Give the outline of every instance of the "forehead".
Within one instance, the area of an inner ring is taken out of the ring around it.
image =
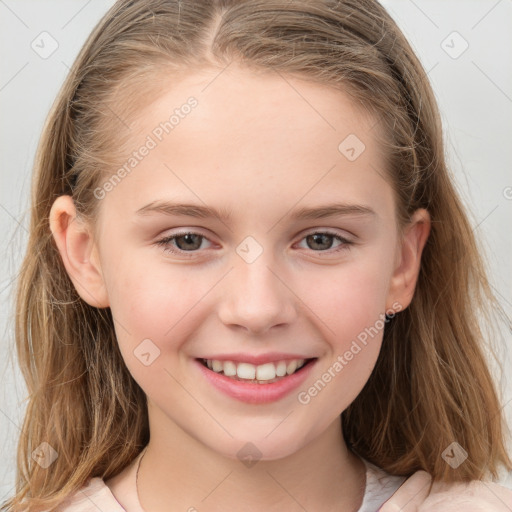
[[[136,152],[144,146],[152,145],[137,162],[130,174],[116,189],[115,194],[135,208],[159,199],[168,198],[193,199],[216,206],[219,198],[236,208],[235,203],[255,206],[277,215],[276,202],[288,207],[306,197],[325,201],[351,199],[378,205],[386,185],[381,150],[375,135],[380,128],[373,117],[343,91],[303,79],[274,72],[257,72],[232,65],[224,70],[204,70],[173,80],[163,81],[161,91],[141,110],[131,126],[131,148]]]
[[[175,80],[158,80],[159,86],[153,100],[149,99],[149,104],[140,110],[134,124],[135,130],[142,134],[149,133],[158,123],[165,123],[175,111],[183,120],[180,110],[190,97],[196,100],[197,106],[187,122],[188,128],[204,138],[201,142],[216,141],[226,133],[222,129],[227,122],[233,135],[237,129],[235,142],[240,141],[246,135],[258,141],[273,140],[280,142],[287,137],[291,144],[301,142],[300,134],[310,137],[331,138],[336,150],[338,140],[349,132],[358,135],[361,139],[375,136],[379,128],[373,116],[346,93],[342,86],[337,87],[316,83],[302,77],[292,76],[271,70],[257,71],[231,64],[225,69],[206,69],[180,76]],[[219,126],[218,130],[210,131],[212,120]],[[173,136],[179,136],[180,129],[173,130]]]

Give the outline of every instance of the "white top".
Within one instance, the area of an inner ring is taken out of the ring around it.
[[[104,512],[145,512],[142,508],[138,499],[136,485],[136,474],[139,462],[145,450],[140,453],[130,464],[130,468],[125,479],[116,485],[116,494],[122,497],[123,505],[117,501],[110,489],[100,477],[92,477],[86,485],[81,488],[58,508],[58,512],[96,512],[100,510]],[[407,478],[390,475],[381,469],[362,458],[366,466],[366,485],[362,505],[357,512],[376,512],[383,503],[391,497]]]

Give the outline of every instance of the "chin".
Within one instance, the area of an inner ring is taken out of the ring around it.
[[[246,432],[246,434],[237,438],[231,439],[220,447],[218,442],[213,444],[212,449],[224,457],[242,462],[249,468],[257,461],[269,461],[282,459],[292,455],[298,451],[303,447],[304,439],[294,441],[293,437],[283,431],[280,436],[274,433],[269,434],[273,429],[267,429],[264,434],[253,432]]]

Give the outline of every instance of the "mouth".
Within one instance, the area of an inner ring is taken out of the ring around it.
[[[227,360],[223,361],[212,359],[197,358],[197,361],[210,371],[228,378],[234,381],[238,381],[250,384],[258,384],[263,385],[270,384],[286,379],[292,375],[304,372],[306,368],[317,360],[317,358],[284,360],[255,365],[249,363],[232,361]]]

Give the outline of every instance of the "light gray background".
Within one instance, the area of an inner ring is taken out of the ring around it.
[[[384,4],[409,38],[428,72],[442,111],[448,157],[464,199],[468,206],[477,238],[488,256],[493,286],[508,314],[512,316],[512,222],[512,0],[383,0]],[[0,149],[1,159],[0,216],[1,242],[0,277],[0,375],[1,381],[0,408],[0,502],[13,492],[16,445],[25,406],[26,390],[16,364],[13,346],[12,286],[24,249],[28,224],[29,186],[35,148],[48,110],[78,51],[95,24],[114,2],[107,0],[0,0]],[[503,328],[503,359],[505,366],[504,378],[497,382],[503,391],[503,405],[510,425],[512,417],[512,382],[507,382],[511,359],[511,333]],[[58,44],[56,52],[44,59],[31,46],[39,47],[41,52],[51,49],[52,40],[40,33],[47,31]],[[512,487],[512,475],[508,475],[506,485]]]

